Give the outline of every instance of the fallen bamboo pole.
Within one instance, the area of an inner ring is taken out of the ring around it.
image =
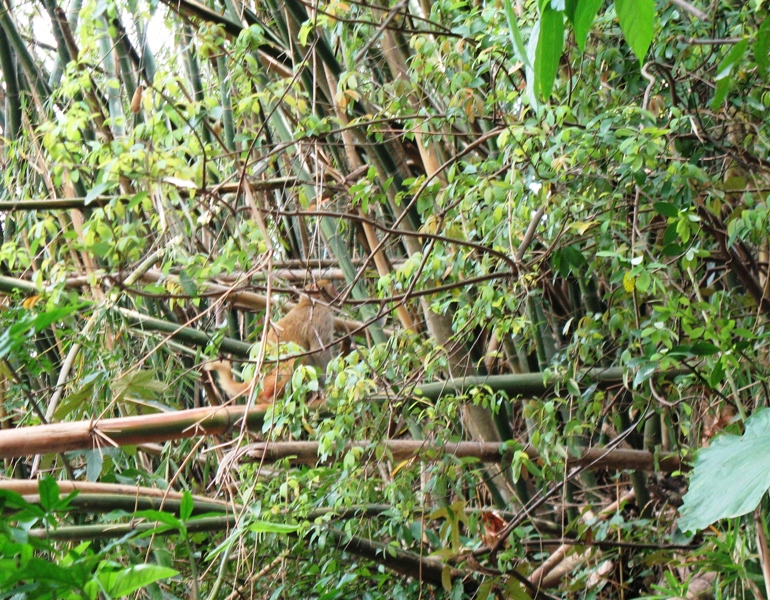
[[[81,481],[60,480],[56,482],[61,496],[77,492],[77,496],[68,503],[71,511],[108,512],[122,507],[127,511],[138,510],[162,510],[178,515],[184,495],[174,490],[145,487],[136,485]],[[20,480],[0,480],[0,490],[10,491],[21,495],[25,501],[32,503],[40,503],[39,480]],[[203,496],[192,495],[193,504],[192,515],[215,512],[220,513],[231,513],[243,509],[227,502]],[[3,510],[8,511],[9,507],[7,502]]]
[[[414,458],[427,461],[450,455],[460,458],[476,458],[485,463],[498,463],[510,461],[512,452],[505,443],[491,442],[461,442],[441,443],[418,440],[385,440],[377,442],[361,441],[351,442],[344,447],[346,451],[356,448],[373,453],[376,448],[385,449],[388,458],[394,461],[402,461]],[[583,448],[578,456],[570,456],[567,460],[568,466],[596,469],[605,468],[621,470],[635,470],[672,472],[681,468],[679,457],[674,455],[657,457],[649,451],[618,448],[596,448]],[[318,451],[319,443],[311,441],[292,441],[290,442],[260,442],[246,447],[246,455],[261,462],[269,463],[288,458],[295,464],[315,464],[319,462]],[[527,454],[530,460],[537,461],[540,456],[534,448],[529,447],[524,450]]]
[[[265,411],[247,410],[242,406],[231,406],[194,409],[149,415],[42,425],[0,431],[0,458],[11,458],[39,454],[50,454],[78,450],[90,450],[104,447],[133,445],[144,443],[161,442],[204,435],[219,435],[240,427],[245,417],[247,429],[261,428]]]
[[[39,454],[60,453],[75,450],[88,450],[109,446],[121,446],[160,442],[205,435],[219,435],[239,427],[245,415],[247,430],[262,427],[265,411],[250,410],[246,412],[242,406],[195,409],[151,415],[44,425],[0,431],[0,459]],[[472,457],[487,463],[498,463],[511,461],[511,450],[505,443],[489,442],[456,442],[443,444],[418,440],[384,440],[379,442],[360,441],[348,443],[347,449],[358,448],[365,451],[380,447],[384,448],[391,459],[400,461],[412,458],[431,460],[447,455],[453,455],[459,458]],[[584,448],[579,455],[568,458],[568,465],[594,469],[601,468],[672,472],[682,467],[676,455],[657,457],[648,451],[617,448]],[[316,464],[319,460],[318,453],[319,443],[311,441],[266,442],[249,445],[246,454],[251,457],[266,462],[274,462],[288,457],[293,463]],[[530,460],[537,461],[540,455],[529,446],[525,450]]]

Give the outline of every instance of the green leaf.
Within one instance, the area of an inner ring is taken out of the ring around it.
[[[195,281],[188,273],[185,269],[180,270],[179,279],[180,285],[185,293],[189,296],[194,297],[198,295],[198,289]]]
[[[173,515],[169,513],[151,509],[141,511],[137,511],[134,516],[137,518],[144,518],[150,521],[157,521],[170,527],[184,531],[185,527],[184,523]]]
[[[251,532],[262,533],[287,534],[296,532],[300,529],[300,525],[280,523],[276,523],[258,520],[250,524],[248,528]]]
[[[719,348],[715,345],[709,342],[702,341],[694,343],[691,347],[691,351],[694,355],[699,356],[707,356],[715,354],[719,352]]]
[[[662,251],[662,255],[667,257],[678,256],[684,253],[684,249],[678,244],[672,243],[673,244],[668,244],[664,247]]]
[[[565,0],[565,4],[564,9],[565,15],[570,22],[570,23],[574,23],[574,17],[577,6],[580,2],[577,0]]]
[[[451,569],[447,566],[443,566],[441,574],[441,581],[444,591],[449,592],[452,588]]]
[[[753,47],[754,58],[758,68],[759,73],[766,79],[768,78],[768,70],[770,66],[768,55],[770,48],[770,16],[767,16],[759,28]]]
[[[635,285],[637,290],[642,293],[646,293],[649,289],[651,284],[651,277],[648,271],[644,270],[640,272],[635,281]]]
[[[671,357],[679,357],[686,358],[692,356],[691,349],[691,345],[679,345],[674,347],[669,350],[666,356]]]
[[[54,588],[63,589],[76,588],[80,582],[77,577],[78,573],[76,569],[64,568],[51,562],[36,557],[32,557],[11,577],[3,583],[7,592],[9,583],[21,580],[33,581],[39,583],[45,582]]]
[[[84,303],[79,303],[53,309],[49,311],[38,314],[32,322],[35,332],[41,332],[53,323],[59,322],[66,317],[80,310],[87,305]]]
[[[85,204],[87,205],[97,198],[110,187],[110,183],[101,182],[103,183],[96,184],[87,194],[85,198]]]
[[[98,378],[94,373],[87,377],[80,380],[81,387],[72,393],[64,397],[57,407],[54,413],[54,417],[56,421],[61,421],[75,410],[83,405],[85,401],[91,399],[94,387],[94,380]]]
[[[164,384],[154,378],[156,373],[150,370],[142,370],[138,371],[131,371],[124,374],[112,383],[112,389],[116,396],[120,397],[126,395],[134,395],[144,399],[154,399],[167,388]]]
[[[518,27],[516,16],[514,12],[511,0],[504,0],[504,8],[513,47],[516,58],[526,66],[524,67],[532,68],[526,51],[521,33]]]
[[[177,576],[179,572],[168,567],[150,564],[142,564],[116,571],[100,573],[99,578],[108,596],[114,598],[125,596],[130,594],[160,580]]]
[[[603,0],[574,0],[574,12],[570,15],[569,4],[568,5],[567,13],[572,23],[575,36],[575,40],[581,52],[585,52],[585,43],[591,27],[602,4]]]
[[[655,202],[653,205],[653,209],[658,213],[662,215],[670,218],[674,218],[678,216],[678,211],[676,207],[672,204],[667,202]]]
[[[734,66],[742,60],[745,53],[748,48],[749,43],[748,39],[744,39],[734,45],[720,64],[715,79],[717,81],[729,77],[732,72]]]
[[[658,362],[646,362],[641,364],[635,374],[633,382],[633,386],[634,388],[650,379],[658,367]]]
[[[653,36],[655,11],[654,0],[615,0],[615,6],[620,26],[628,43],[641,65],[652,41]]]
[[[718,110],[726,97],[732,84],[732,79],[731,75],[735,66],[741,63],[748,48],[749,40],[745,39],[733,46],[733,47],[719,66],[715,79],[716,83],[716,90],[711,105],[711,110]]]
[[[194,506],[194,504],[192,496],[188,490],[185,490],[180,504],[179,516],[182,521],[188,520],[192,514]]]
[[[525,66],[525,71],[528,95],[530,103],[535,112],[540,112],[538,96],[538,83],[536,79],[534,64],[537,58],[538,41],[540,36],[540,20],[538,19],[534,24],[530,32],[530,36],[526,49],[528,60]]]
[[[726,434],[716,437],[710,446],[698,452],[687,493],[684,497],[684,503],[680,510],[679,528],[683,531],[695,532],[722,518],[737,517],[748,513],[756,507],[770,486],[770,409],[762,408],[755,412],[746,422],[746,428],[743,436]]]
[[[140,204],[145,198],[149,197],[149,192],[143,191],[138,193],[132,197],[128,204],[128,209],[131,210]]]
[[[86,479],[92,482],[97,481],[102,472],[103,464],[103,454],[101,448],[89,450],[84,452],[86,459]]]
[[[38,490],[41,506],[47,511],[51,511],[55,509],[59,498],[59,490],[58,485],[52,477],[46,476],[38,482]]]
[[[547,4],[542,11],[540,19],[540,28],[536,51],[535,66],[535,88],[546,101],[550,97],[560,61],[564,40],[564,16],[562,11],[555,11]]]
[[[711,388],[715,388],[723,382],[726,371],[722,361],[717,361],[710,372],[707,375],[708,383]]]
[[[18,493],[8,490],[0,490],[0,509],[19,510],[31,510],[35,512],[39,515],[43,514],[38,507],[28,502]]]

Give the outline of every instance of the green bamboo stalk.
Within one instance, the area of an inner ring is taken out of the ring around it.
[[[22,125],[22,106],[19,91],[17,76],[16,61],[4,29],[0,27],[0,68],[2,70],[6,96],[5,106],[6,108],[5,113],[6,117],[3,129],[6,137],[11,141],[18,139]]]
[[[231,86],[228,77],[228,69],[227,62],[224,56],[218,56],[216,60],[217,73],[220,83],[220,93],[223,112],[222,118],[224,138],[226,149],[231,152],[235,150],[235,134],[233,118],[233,111],[231,99]]]
[[[55,0],[42,0],[45,9],[51,21],[51,30],[56,42],[58,56],[57,57],[61,64],[66,65],[77,57],[72,56],[67,44],[58,18],[56,12],[57,5]]]
[[[566,379],[552,379],[546,380],[543,373],[514,374],[485,376],[471,376],[439,382],[420,384],[414,388],[413,394],[435,400],[446,394],[462,394],[474,387],[481,386],[488,386],[494,391],[504,391],[510,396],[520,396],[529,397],[540,396],[550,391],[557,384],[562,386],[566,384]],[[629,376],[629,371],[621,367],[593,368],[578,372],[576,378],[581,382],[585,380],[596,383],[601,387],[613,386],[623,382],[625,377]],[[690,373],[683,369],[672,369],[658,372],[657,376],[669,381],[676,377]]]
[[[322,61],[332,72],[335,77],[339,77],[343,70],[336,58],[326,38],[320,35],[317,29],[313,34],[317,52]],[[289,12],[295,20],[299,27],[309,19],[307,12],[302,4],[296,0],[285,0],[285,4]],[[309,45],[312,42],[308,40]]]
[[[115,80],[120,81],[115,68],[115,62],[113,58],[113,46],[110,41],[107,29],[106,24],[101,18],[96,21],[96,27],[101,33],[98,40],[102,57],[101,63],[108,77]],[[122,106],[119,87],[115,87],[108,85],[107,90],[108,108],[110,116],[112,130],[116,136],[122,136],[124,132],[123,122],[125,117]]]
[[[104,513],[121,510],[131,513],[137,510],[161,510],[178,516],[182,500],[178,498],[169,498],[142,496],[136,493],[130,494],[104,493],[80,493],[68,503],[70,508],[90,513]],[[215,501],[209,501],[200,497],[194,499],[193,516],[212,512],[226,512],[227,507]],[[34,497],[29,501],[36,502]]]
[[[58,54],[54,61],[54,63],[49,80],[49,86],[54,90],[60,83],[64,70],[62,62]],[[72,30],[77,29],[79,14],[82,7],[83,0],[73,0],[70,5],[70,9],[67,14],[67,20],[71,25]]]
[[[181,35],[183,47],[182,50],[184,63],[187,68],[187,74],[192,88],[195,101],[202,104],[205,100],[205,96],[197,54],[195,50],[193,31],[189,24],[185,23],[181,30]],[[211,144],[211,134],[208,128],[205,125],[201,127],[202,138],[205,144]]]
[[[8,293],[12,293],[21,292],[27,294],[33,294],[37,293],[36,285],[32,282],[21,279],[4,276],[0,276],[0,291]]]
[[[134,533],[139,536],[145,533],[155,532],[158,528],[157,523],[129,523],[125,524],[107,523],[108,524],[68,526],[40,529],[33,529],[28,532],[31,538],[66,541],[103,540],[121,538]],[[220,532],[230,530],[236,526],[238,518],[234,515],[218,517],[206,517],[192,520],[185,523],[185,528],[188,533]],[[171,527],[155,533],[157,535],[175,535],[180,533],[178,529]]]
[[[10,10],[2,10],[0,13],[0,25],[6,34],[9,44],[13,49],[23,69],[25,76],[32,86],[36,94],[41,105],[47,101],[51,94],[51,89],[43,75],[42,71],[35,62],[19,32],[12,18]]]
[[[131,7],[134,24],[138,34],[141,51],[141,59],[140,66],[146,77],[148,82],[152,84],[157,69],[152,50],[149,45],[148,40],[148,29],[146,25],[144,17],[137,11],[137,5]]]
[[[137,85],[137,79],[135,76],[135,70],[139,72],[139,65],[140,61],[121,25],[117,28],[118,20],[113,18],[112,25],[115,31],[115,37],[112,38],[112,46],[117,55],[121,78],[126,90],[126,94],[129,101],[133,98]],[[141,121],[141,111],[134,119],[134,125]],[[105,29],[109,32],[111,28],[107,27]],[[103,23],[106,25],[106,19]]]
[[[189,327],[181,326],[175,323],[147,316],[133,310],[124,308],[117,308],[120,312],[132,326],[142,330],[155,331],[169,335],[173,339],[192,345],[204,347],[212,343],[212,336],[205,332]],[[251,344],[228,338],[224,338],[220,346],[222,352],[245,358],[249,356]]]
[[[196,346],[208,346],[212,341],[212,336],[202,331],[189,327],[181,326],[175,323],[147,316],[136,311],[124,308],[118,308],[118,310],[131,325],[142,330],[153,331],[167,334],[173,339]],[[21,292],[29,295],[38,294],[37,286],[32,282],[6,276],[0,276],[0,291],[7,293]],[[251,345],[231,338],[224,338],[220,346],[221,351],[240,357],[248,357]]]
[[[338,221],[328,218],[320,218],[320,226],[328,245],[344,274],[347,281],[355,281],[357,270],[352,261],[346,246],[339,233]],[[388,337],[379,325],[373,324],[368,329],[375,343],[385,343]],[[364,321],[370,321],[375,315],[375,308],[365,304],[360,307],[361,316]],[[356,299],[367,299],[367,292],[359,281],[353,288],[351,294]]]

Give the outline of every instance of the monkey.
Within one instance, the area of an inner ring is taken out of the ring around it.
[[[283,317],[274,323],[268,323],[267,344],[277,349],[282,344],[293,343],[310,353],[307,357],[288,357],[271,366],[269,371],[262,379],[262,388],[257,400],[260,405],[270,405],[281,394],[291,378],[296,360],[300,360],[317,367],[323,372],[333,356],[330,346],[334,337],[334,312],[327,306],[315,300],[322,297],[331,300],[337,296],[337,291],[328,280],[319,280],[316,285],[305,288],[305,293],[294,307]],[[231,364],[228,360],[217,360],[204,365],[204,370],[215,372],[218,377],[219,384],[231,399],[247,392],[254,385],[254,380],[238,382],[233,379]]]

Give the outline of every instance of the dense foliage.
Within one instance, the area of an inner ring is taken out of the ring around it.
[[[4,91],[0,343],[0,448],[6,479],[0,481],[0,597],[304,598],[555,597],[770,597],[765,465],[768,390],[770,91],[770,22],[764,2],[616,0],[401,1],[383,5],[355,0],[239,2],[71,0],[14,5],[7,0],[0,18],[0,69]],[[283,314],[293,293],[323,278],[338,288],[337,356],[325,374],[299,367],[286,398],[248,420],[219,422],[225,400],[202,363],[231,355],[246,378],[259,370],[265,319]],[[61,429],[22,429],[83,421],[88,443],[62,442]],[[697,466],[678,527],[689,467]]]

